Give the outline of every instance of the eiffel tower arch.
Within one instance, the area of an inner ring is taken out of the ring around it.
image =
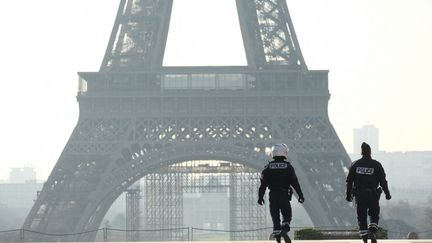
[[[90,231],[98,228],[106,212],[117,197],[135,182],[146,175],[173,164],[194,160],[219,160],[236,162],[259,171],[268,159],[264,150],[276,143],[287,143],[290,148],[290,158],[299,176],[306,198],[304,206],[314,224],[318,226],[332,226],[351,225],[354,218],[351,208],[344,202],[344,173],[350,161],[328,117],[328,70],[308,70],[302,55],[285,0],[236,0],[239,19],[248,66],[198,67],[166,67],[162,66],[173,0],[121,0],[109,43],[99,72],[79,72],[79,89],[77,97],[80,115],[79,120],[60,157],[25,221],[23,229],[57,234]],[[68,237],[72,240],[85,241],[94,239],[95,234]]]

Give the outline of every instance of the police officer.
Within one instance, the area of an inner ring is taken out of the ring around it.
[[[360,230],[360,235],[364,243],[366,243],[369,235],[372,243],[376,243],[376,233],[378,229],[379,214],[380,210],[379,203],[380,194],[384,191],[386,199],[390,201],[391,197],[386,180],[386,175],[381,163],[371,158],[371,149],[369,145],[363,142],[361,146],[361,150],[362,158],[356,161],[351,166],[346,181],[346,201],[351,202],[354,195],[357,208],[357,217]],[[370,224],[367,226],[367,215],[370,215]]]
[[[304,197],[294,170],[290,162],[286,161],[288,150],[287,144],[277,144],[272,147],[272,153],[273,161],[269,162],[265,167],[261,174],[261,184],[259,190],[259,195],[258,204],[263,205],[264,201],[264,196],[267,186],[271,192],[269,192],[270,212],[273,223],[273,235],[279,243],[282,229],[284,233],[284,238],[286,242],[290,242],[289,238],[286,234],[290,229],[290,224],[292,217],[292,211],[290,203],[292,192],[291,185],[295,189],[299,197],[298,200],[301,204],[304,202]],[[282,215],[282,225],[280,221],[280,212]]]

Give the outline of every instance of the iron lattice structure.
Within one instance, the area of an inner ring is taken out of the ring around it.
[[[266,215],[268,208],[264,207],[259,207],[256,203],[256,196],[258,193],[260,173],[248,172],[243,172],[239,173],[231,173],[230,176],[230,222],[231,230],[233,231],[230,235],[230,240],[238,240],[242,241],[249,240],[268,240],[268,232],[260,230],[250,231],[249,230],[262,228],[269,226],[264,222],[267,222]]]
[[[263,150],[273,144],[283,142],[290,146],[290,157],[299,176],[306,198],[305,207],[315,226],[335,226],[351,224],[354,217],[351,209],[344,201],[344,172],[350,161],[328,117],[327,109],[329,97],[328,82],[328,71],[309,71],[303,59],[286,3],[282,0],[236,0],[248,67],[162,67],[162,63],[172,6],[172,0],[122,0],[120,5],[106,53],[99,72],[79,73],[79,91],[77,97],[80,109],[79,121],[46,183],[24,223],[23,228],[35,231],[60,234],[87,231],[97,229],[110,206],[116,198],[138,179],[161,168],[180,162],[192,160],[216,160],[233,161],[261,171],[267,158]],[[61,240],[88,241],[94,239],[92,233],[78,236],[65,236]]]
[[[130,188],[126,191],[126,240],[129,241],[138,241],[139,239],[139,234],[137,230],[140,230],[140,221],[139,217],[140,213],[140,197],[141,199],[140,190],[141,192],[139,185],[138,187]]]
[[[185,233],[183,229],[175,230],[165,230],[168,229],[174,229],[183,227],[183,196],[182,175],[178,173],[152,173],[144,176],[145,192],[145,201],[144,222],[145,229],[154,229],[155,231],[144,232],[142,239],[149,241],[187,241],[188,237]]]
[[[267,209],[256,204],[256,196],[258,192],[260,173],[255,170],[236,164],[220,161],[213,161],[212,165],[204,161],[189,161],[163,168],[154,173],[148,174],[143,178],[145,187],[145,209],[143,214],[145,229],[154,229],[155,231],[144,232],[141,238],[152,241],[183,241],[188,239],[188,232],[184,231],[183,215],[184,211],[184,193],[195,194],[217,193],[221,197],[229,197],[229,206],[222,210],[229,211],[229,229],[225,228],[224,230],[232,230],[229,235],[231,240],[262,240],[268,238],[268,231],[248,231],[246,230],[262,228],[267,220],[266,215]],[[208,203],[206,211],[221,210],[222,206],[215,202],[213,204]],[[219,219],[205,218],[204,222],[220,222],[224,220]],[[206,217],[194,214],[192,217]],[[158,229],[177,229],[168,231]]]

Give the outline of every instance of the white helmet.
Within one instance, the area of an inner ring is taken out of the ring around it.
[[[275,144],[272,148],[272,157],[282,156],[286,158],[289,150],[287,145],[285,144]]]

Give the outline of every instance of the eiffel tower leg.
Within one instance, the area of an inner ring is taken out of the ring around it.
[[[24,229],[51,234],[68,234],[97,229],[104,215],[111,205],[121,192],[108,194],[104,191],[103,178],[109,174],[115,164],[112,160],[113,154],[119,154],[118,141],[125,136],[129,125],[129,119],[123,119],[81,118],[51,174],[39,195],[24,224]],[[28,240],[67,240],[92,239],[97,232],[92,232],[78,236],[53,237],[39,234],[27,234]]]
[[[307,116],[303,117],[277,117],[274,122],[278,125],[281,136],[286,137],[286,140],[282,139],[281,141],[287,141],[290,148],[289,159],[293,161],[293,165],[296,170],[298,176],[306,198],[304,206],[313,222],[316,227],[353,225],[355,218],[353,209],[344,201],[345,181],[345,174],[350,164],[350,160],[328,119],[326,116]]]

